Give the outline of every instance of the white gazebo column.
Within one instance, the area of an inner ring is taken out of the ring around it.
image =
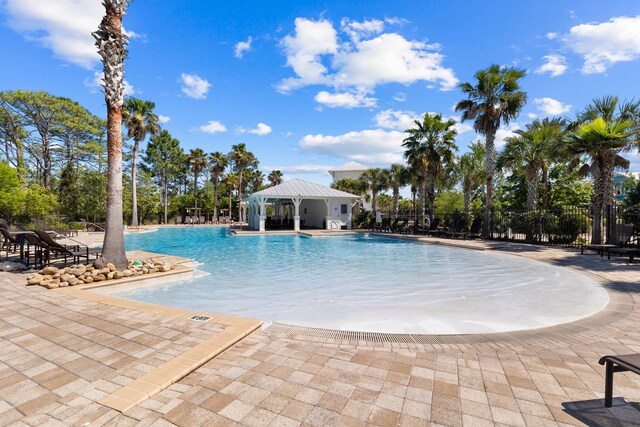
[[[265,226],[266,218],[266,198],[261,197],[259,200],[259,230],[260,232],[264,232],[266,228]]]
[[[324,199],[324,201],[326,205],[326,209],[325,226],[326,230],[331,230],[331,204],[332,200],[333,199],[329,198],[328,199]]]
[[[302,199],[301,197],[293,197],[292,200],[294,204],[294,231],[300,231],[300,214],[299,209]]]

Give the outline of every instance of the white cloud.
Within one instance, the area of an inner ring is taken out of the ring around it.
[[[505,145],[506,143],[505,139],[509,137],[516,136],[515,131],[521,129],[521,126],[517,122],[513,122],[506,126],[507,127],[503,126],[497,130],[495,140],[494,142],[495,146],[499,148]]]
[[[546,34],[546,38],[550,40],[554,40],[554,39],[558,38],[558,34],[555,32],[549,32]]]
[[[35,41],[52,50],[57,57],[88,69],[100,60],[90,32],[96,31],[104,13],[104,9],[99,1],[67,0],[5,0],[3,9],[8,16],[8,22],[11,28],[22,34],[28,40]]]
[[[568,67],[566,63],[566,58],[561,55],[557,55],[549,55],[542,57],[546,62],[537,69],[536,68],[535,72],[540,74],[545,73],[549,73],[551,77],[556,77],[561,75],[565,73]]]
[[[407,99],[407,95],[401,91],[394,96],[393,100],[397,102],[405,102]]]
[[[287,65],[291,66],[298,77],[283,80],[277,88],[282,92],[287,92],[311,84],[328,84],[331,80],[326,76],[327,70],[320,60],[321,55],[333,54],[338,51],[337,33],[330,22],[325,20],[313,21],[302,18],[295,18],[295,36],[287,35],[282,41],[287,61]]]
[[[239,42],[235,45],[234,56],[239,59],[243,58],[244,53],[251,50],[253,38],[250,35],[247,40],[248,41],[243,41]]]
[[[539,116],[535,113],[529,113],[527,114],[528,118],[533,119],[535,119]]]
[[[317,134],[304,136],[299,142],[299,146],[302,151],[355,160],[362,162],[376,164],[387,164],[403,161],[403,151],[402,142],[406,135],[398,131],[388,131],[377,129],[371,130],[355,131],[336,136]]]
[[[584,61],[582,72],[587,74],[596,73],[603,73],[615,63],[636,60],[640,55],[640,15],[633,17],[619,17],[613,18],[606,22],[590,24],[582,24],[572,27],[567,35],[562,36],[562,40],[566,47],[575,53],[582,56]]]
[[[162,124],[167,123],[172,119],[169,116],[159,115],[158,116],[158,122]]]
[[[286,36],[282,42],[288,65],[292,67],[296,76],[282,80],[278,86],[279,91],[285,93],[309,85],[322,85],[332,87],[338,93],[359,94],[364,98],[375,91],[376,86],[388,83],[399,83],[407,85],[420,81],[439,85],[441,90],[451,90],[459,83],[452,69],[443,67],[444,56],[438,52],[440,45],[417,41],[411,41],[396,33],[381,33],[384,29],[384,21],[374,20],[359,22],[342,19],[341,31],[348,36],[349,41],[341,41],[332,23],[326,20],[314,21],[299,17],[295,21],[295,34]],[[353,108],[353,102],[345,102],[344,106]]]
[[[376,98],[367,97],[364,93],[334,93],[332,94],[325,91],[321,91],[314,98],[316,102],[330,108],[335,108],[340,107],[348,109],[358,107],[372,107],[376,105]]]
[[[181,90],[184,94],[191,98],[196,99],[205,99],[208,92],[209,92],[211,85],[208,81],[195,74],[181,73],[180,80],[182,84]]]
[[[95,71],[92,78],[88,78],[84,80],[84,85],[89,88],[91,92],[95,93],[96,92],[102,91],[103,77],[103,71]],[[123,94],[126,98],[126,96],[132,96],[140,92],[135,90],[134,86],[130,84],[127,80],[123,80],[124,89]]]
[[[370,37],[382,32],[384,28],[384,22],[376,19],[361,21],[362,22],[352,21],[347,18],[343,18],[341,21],[341,30],[348,35],[352,41],[357,42],[362,38]]]
[[[567,112],[571,110],[572,105],[566,104],[552,98],[546,97],[541,98],[535,98],[534,103],[538,106],[538,110],[549,116],[555,116],[560,115]]]
[[[217,121],[210,121],[205,125],[199,126],[196,130],[207,133],[212,133],[210,134],[225,132],[227,131],[227,128],[221,123]]]
[[[266,166],[262,168],[267,171],[280,170],[284,174],[309,174],[326,173],[335,166],[322,165],[304,164],[306,165],[286,166]]]
[[[272,128],[269,126],[263,123],[258,123],[255,129],[247,129],[240,127],[236,128],[239,133],[247,133],[254,134],[262,136],[266,135],[272,132]]]
[[[412,111],[392,110],[385,110],[378,112],[374,118],[374,121],[378,127],[382,128],[399,130],[403,131],[415,126],[414,120],[422,121],[424,114],[418,114]],[[473,130],[472,126],[466,123],[461,123],[459,117],[451,116],[447,117],[443,115],[443,120],[447,120],[452,119],[456,121],[454,127],[458,134],[459,135]]]

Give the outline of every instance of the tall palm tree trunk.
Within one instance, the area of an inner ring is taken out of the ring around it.
[[[394,217],[398,217],[399,213],[399,189],[400,188],[396,187],[393,190],[393,207]]]
[[[494,144],[496,130],[487,133],[485,142],[486,154],[486,195],[483,228],[483,237],[487,238],[491,237],[491,211],[493,191],[493,182],[495,167]]]
[[[527,187],[527,209],[530,211],[535,210],[536,206],[537,194],[537,183],[538,177],[536,172],[532,167],[528,167],[525,172],[525,179]]]
[[[198,206],[197,193],[198,173],[196,171],[194,174],[194,198],[195,208],[199,207]]]
[[[138,227],[138,217],[137,194],[137,161],[139,146],[139,141],[135,140],[134,141],[132,168],[132,216],[131,227]]]
[[[168,184],[166,176],[163,183],[163,194],[164,198],[163,199],[164,219],[164,225],[168,224]]]
[[[427,197],[429,208],[429,224],[431,224],[433,220],[434,216],[435,192],[435,176],[431,173],[428,178],[426,191],[427,193]]]
[[[106,13],[97,31],[93,34],[103,61],[105,98],[107,106],[107,149],[108,153],[107,172],[107,208],[105,237],[103,244],[102,263],[112,262],[117,269],[125,269],[128,265],[124,245],[123,222],[122,183],[122,108],[124,100],[123,67],[127,52],[126,48],[127,38],[122,32],[122,17],[129,2],[122,0],[103,0]]]
[[[470,214],[470,208],[472,196],[472,192],[473,190],[471,185],[468,181],[463,184],[463,187],[464,210],[465,214]]]
[[[240,223],[244,222],[244,219],[242,209],[242,204],[243,198],[242,191],[243,181],[242,177],[243,169],[239,169],[238,172],[238,187],[237,191],[238,205],[238,218]]]
[[[214,185],[214,217],[217,224],[219,222],[218,207],[218,188],[219,184],[217,178],[215,178]]]
[[[546,166],[542,168],[542,176],[541,180],[542,190],[542,197],[543,209],[548,211],[549,207],[549,185],[548,170],[548,166],[547,168]]]

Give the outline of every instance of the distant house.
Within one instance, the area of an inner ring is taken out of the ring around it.
[[[619,173],[614,176],[614,195],[617,202],[623,202],[627,197],[626,191],[623,184],[626,180],[630,178],[640,179],[640,172],[628,172],[624,173]]]
[[[365,170],[371,169],[367,166],[354,161],[353,161],[342,165],[329,170],[328,172],[332,177],[334,183],[342,179],[351,179],[358,180]],[[371,203],[363,199],[362,203],[362,207],[366,210],[371,210],[372,208]]]
[[[328,171],[332,177],[334,183],[342,179],[359,179],[363,172],[369,169],[369,167],[353,161],[334,168]]]

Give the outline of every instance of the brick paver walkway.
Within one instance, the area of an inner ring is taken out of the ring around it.
[[[22,286],[24,278],[0,272],[0,425],[181,425],[314,426],[471,425],[640,425],[640,400],[640,375],[616,373],[613,409],[603,408],[603,368],[596,363],[604,354],[640,352],[639,311],[640,267],[567,250],[492,243],[491,247],[556,264],[582,269],[603,279],[613,301],[603,312],[585,320],[532,333],[495,335],[453,343],[417,344],[348,341],[263,330],[254,333],[170,387],[122,414],[96,403],[116,389],[221,331],[221,325],[183,320],[109,306],[34,287]]]

